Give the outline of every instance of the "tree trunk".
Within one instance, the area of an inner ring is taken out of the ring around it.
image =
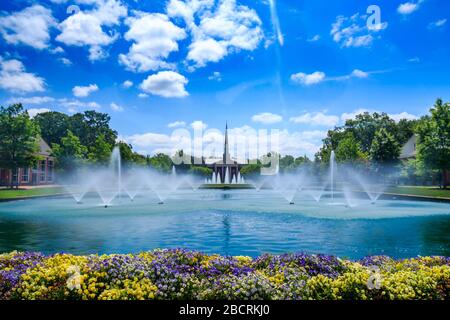
[[[444,169],[442,169],[441,178],[441,182],[443,190],[444,188],[445,190],[447,186],[446,184],[447,180],[446,182],[446,170]]]

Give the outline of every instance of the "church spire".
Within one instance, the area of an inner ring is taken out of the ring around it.
[[[223,163],[226,164],[227,164],[230,159],[231,159],[229,153],[228,136],[228,129],[227,122],[226,122],[225,139],[224,146]]]

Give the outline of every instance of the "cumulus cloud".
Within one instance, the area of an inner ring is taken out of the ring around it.
[[[192,129],[197,130],[205,130],[208,126],[207,124],[200,120],[199,120],[192,122],[190,125]]]
[[[282,116],[275,114],[267,112],[263,112],[265,113],[260,113],[252,116],[252,121],[264,124],[272,124],[280,122],[283,120]]]
[[[376,27],[368,28],[367,23],[367,16],[358,13],[350,17],[346,17],[341,15],[337,17],[335,22],[332,25],[330,33],[332,36],[334,41],[344,47],[366,47],[371,45],[375,38],[375,35],[388,27],[388,23],[386,22],[378,24]]]
[[[135,17],[126,18],[126,23],[130,28],[125,34],[125,39],[133,42],[127,54],[120,54],[119,61],[131,71],[144,72],[151,70],[155,71],[164,68],[172,68],[171,64],[165,61],[171,52],[178,51],[178,42],[186,37],[185,31],[170,21],[166,15],[157,13],[150,14],[141,12],[137,12]]]
[[[411,14],[417,10],[418,10],[420,5],[420,4],[424,1],[420,0],[416,2],[408,2],[400,4],[397,10],[398,13],[403,15],[407,15]]]
[[[205,1],[191,0],[182,1],[178,0],[170,0],[167,6],[167,13],[170,17],[183,19],[192,37],[193,41],[189,46],[189,50],[187,60],[192,62],[195,67],[202,67],[211,62],[215,62],[219,61],[229,54],[243,50],[252,51],[256,49],[263,38],[263,32],[261,26],[261,20],[255,11],[246,6],[237,4],[236,0],[224,0],[216,3],[212,0],[203,0]]]
[[[34,92],[41,92],[45,90],[45,83],[44,79],[32,73],[27,73],[25,67],[22,62],[16,59],[6,60],[0,57],[0,88],[6,90],[13,92],[23,93]]]
[[[185,121],[175,121],[170,123],[166,126],[169,128],[174,128],[183,127],[187,124],[186,123]]]
[[[323,72],[317,71],[315,72],[310,74],[302,73],[302,72],[291,75],[291,80],[297,83],[308,86],[312,85],[317,84],[325,80],[326,76],[327,75]]]
[[[127,88],[129,88],[133,86],[133,82],[129,80],[125,80],[122,84],[122,87]]]
[[[332,127],[338,124],[339,122],[339,117],[334,115],[329,115],[322,112],[319,112],[315,113],[305,113],[301,115],[295,117],[291,117],[289,120],[294,123],[301,124],[308,124],[314,126],[323,126]]]
[[[36,96],[32,97],[17,97],[11,98],[7,100],[7,104],[21,103],[25,105],[29,105],[31,104],[36,105],[40,105],[46,103],[53,102],[56,100],[52,97],[46,96]]]
[[[253,159],[262,155],[270,151],[276,151],[282,154],[290,154],[296,156],[300,156],[307,155],[311,157],[318,151],[322,143],[322,139],[326,137],[327,132],[318,130],[308,131],[295,131],[291,132],[287,130],[268,131],[260,136],[261,132],[245,124],[244,126],[235,128],[229,128],[228,132],[229,136],[230,150],[232,158],[239,161],[244,161],[249,158]],[[182,133],[176,131],[171,135],[162,134],[153,132],[148,132],[124,137],[125,141],[131,144],[143,153],[150,154],[161,152],[171,155],[176,151],[180,149],[190,152],[196,152],[196,156],[202,155],[208,158],[205,161],[210,162],[221,158],[223,151],[223,142],[224,136],[222,130],[212,128],[204,131],[202,136],[195,138],[190,130]]]
[[[30,117],[32,118],[35,117],[37,114],[49,112],[52,110],[45,108],[29,108],[31,109],[27,109],[27,111]]]
[[[89,102],[85,102],[77,100],[72,100],[65,98],[58,100],[58,105],[62,107],[66,108],[69,113],[75,113],[83,110],[92,109],[100,109],[101,107],[98,103],[93,101]]]
[[[91,93],[96,91],[99,89],[97,85],[95,84],[91,84],[87,86],[75,86],[72,90],[74,96],[77,97],[86,97],[90,95]]]
[[[29,46],[41,50],[49,47],[50,33],[49,35],[50,29],[57,26],[56,20],[54,19],[50,10],[40,5],[33,5],[18,12],[1,14],[0,19],[0,32],[7,43],[15,45],[20,44]]]
[[[182,75],[172,71],[161,71],[156,74],[150,75],[141,83],[140,88],[146,93],[154,95],[161,96],[167,98],[180,98],[185,97],[189,95],[184,86],[188,83],[188,80]]]
[[[120,24],[120,19],[127,15],[127,7],[122,4],[119,0],[110,0],[84,1],[83,2],[90,5],[94,5],[93,9],[72,14],[59,25],[61,32],[56,38],[56,40],[70,46],[85,46],[89,47],[89,59],[93,61],[101,59],[108,56],[104,48],[114,42],[118,37],[114,27]]]
[[[110,106],[113,111],[120,112],[124,111],[124,108],[121,106],[113,102],[110,105]]]

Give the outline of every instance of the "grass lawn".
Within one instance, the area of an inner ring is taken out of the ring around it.
[[[42,188],[22,189],[0,189],[0,200],[11,199],[17,199],[25,197],[40,196],[57,194],[62,193],[64,193],[64,189],[60,187],[40,187]]]
[[[398,194],[411,195],[431,197],[445,198],[450,199],[450,189],[440,189],[434,186],[433,187],[417,186],[394,186],[396,187],[391,187],[386,190],[386,193],[393,193]]]

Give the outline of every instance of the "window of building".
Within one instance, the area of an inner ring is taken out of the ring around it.
[[[29,168],[23,168],[22,171],[22,175],[21,180],[24,182],[29,182]]]
[[[46,161],[44,160],[42,161],[40,161],[40,182],[45,182],[46,178]]]
[[[52,182],[53,180],[53,167],[54,165],[52,160],[48,160],[47,163],[47,180],[48,182]]]

